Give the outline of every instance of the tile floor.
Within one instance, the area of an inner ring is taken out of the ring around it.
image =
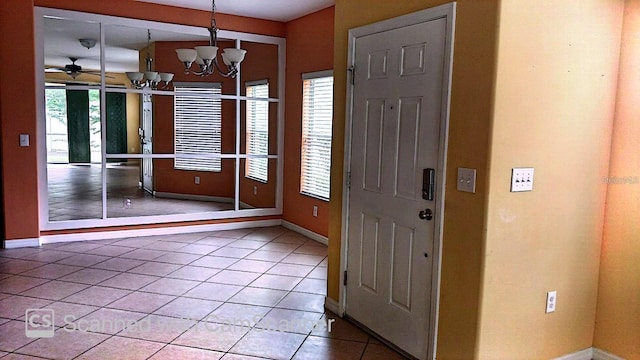
[[[326,284],[326,246],[280,227],[266,228],[53,244],[44,245],[38,248],[0,250],[0,358],[5,359],[211,359],[237,360],[264,359],[404,359],[400,355],[349,323],[323,309]],[[30,313],[28,330],[43,329],[49,319],[53,321],[53,338],[30,338],[25,335],[25,309],[48,309],[54,311],[53,319],[42,316],[44,312]],[[332,320],[331,332],[327,331],[327,320]]]

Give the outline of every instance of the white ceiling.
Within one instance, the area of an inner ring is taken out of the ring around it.
[[[96,70],[100,68],[100,43],[91,49],[83,48],[77,40],[83,38],[100,39],[100,25],[89,21],[76,21],[53,17],[45,18],[44,27],[44,48],[45,64],[49,67],[57,67],[61,68],[70,63],[69,57],[78,58],[77,65],[82,66],[84,70]],[[217,12],[278,21],[288,21],[325,8],[334,5],[334,0],[216,0]],[[106,30],[105,45],[105,55],[106,71],[112,72],[138,71],[138,51],[147,45],[147,29],[125,26],[108,26]],[[199,37],[182,33],[157,30],[152,30],[152,41],[181,41],[194,40],[207,41],[209,36]],[[210,11],[211,4],[210,0],[136,0],[152,3],[163,4]]]
[[[223,13],[251,17],[270,20],[286,22],[297,18],[323,9],[335,5],[335,0],[216,0],[216,11]],[[145,2],[175,6],[180,7],[211,11],[211,0],[136,0]]]

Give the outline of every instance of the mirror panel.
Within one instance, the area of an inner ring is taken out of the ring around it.
[[[274,44],[268,44],[245,41],[241,41],[241,48],[248,50],[244,60],[241,64],[241,71],[240,82],[242,86],[241,91],[241,95],[246,96],[246,84],[258,81],[267,81],[269,84],[269,98],[278,98],[278,78],[279,74],[278,57],[278,46]]]
[[[43,50],[44,54],[45,105],[45,133],[49,221],[61,221],[102,218],[101,132],[100,74],[100,43],[94,39],[100,39],[100,26],[95,23],[47,17],[43,21],[43,29],[47,35]],[[84,39],[82,43],[77,39]]]
[[[103,213],[106,209],[106,219],[115,218],[184,214],[197,214],[248,209],[274,209],[277,203],[277,160],[278,149],[278,100],[278,45],[218,38],[218,60],[221,70],[226,71],[221,55],[224,48],[235,48],[237,43],[248,52],[241,66],[240,79],[226,78],[217,73],[203,77],[192,73],[199,68],[194,62],[191,74],[185,74],[183,65],[176,55],[176,49],[207,45],[209,39],[204,29],[149,22],[137,27],[136,20],[102,22],[104,44],[100,44],[100,16],[60,11],[50,17],[44,16],[42,29],[45,76],[48,216],[49,222],[89,219],[104,221]],[[212,96],[186,100],[190,107],[198,101],[207,105],[194,110],[211,128],[197,127],[190,136],[208,141],[218,136],[213,147],[199,142],[192,147],[184,145],[185,131],[194,127],[194,121],[179,122],[177,112],[181,111],[175,89],[185,86],[220,89]],[[149,70],[175,74],[168,84],[131,83],[131,73]],[[256,99],[242,99],[237,96],[247,96],[247,85],[268,84],[266,92],[250,95]],[[217,101],[217,116],[207,107]],[[105,79],[100,76],[100,65],[104,65]],[[104,49],[104,62],[100,60],[101,45]],[[102,97],[100,90],[103,85],[106,90]],[[262,118],[254,116],[260,110]]]
[[[153,162],[153,194],[141,187],[140,168],[142,161],[136,163],[136,159],[128,159],[128,161],[117,164],[108,164],[106,173],[108,189],[107,195],[108,203],[108,217],[112,218],[196,213],[235,210],[235,159],[221,159],[220,164],[222,171],[218,172],[187,171],[177,174],[173,171],[174,159],[158,159],[148,160]]]
[[[277,159],[257,158],[250,159],[240,159],[240,209],[271,208],[276,207],[277,165]]]

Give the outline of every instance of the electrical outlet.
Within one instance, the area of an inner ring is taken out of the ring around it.
[[[19,137],[19,145],[22,147],[29,147],[30,145],[29,134],[20,134]]]
[[[512,168],[511,188],[511,192],[518,192],[533,191],[534,168]]]
[[[123,208],[128,209],[133,207],[132,203],[132,199],[127,197],[123,198]]]
[[[313,213],[312,211],[313,217],[317,217],[318,215],[318,206],[314,205],[313,208]]]
[[[546,313],[550,313],[555,312],[557,300],[557,291],[551,291],[547,293],[546,306]]]
[[[200,183],[200,178],[199,176],[195,176],[194,181],[196,185],[199,185]]]
[[[475,193],[476,177],[476,169],[464,168],[458,168],[457,185],[457,190],[462,192],[466,192]]]
[[[253,195],[257,195],[258,190],[256,185],[255,187],[254,185],[253,190]]]

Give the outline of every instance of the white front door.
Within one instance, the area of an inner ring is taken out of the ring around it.
[[[143,94],[141,130],[141,143],[142,153],[145,155],[151,155],[153,151],[152,147],[153,125],[153,110],[152,95],[147,94]],[[149,158],[143,158],[141,164],[143,189],[150,193],[153,193],[153,159]]]
[[[433,184],[434,196],[432,200],[423,199],[423,176],[430,173],[424,169],[432,169],[440,177],[443,155],[440,149],[441,128],[447,103],[442,101],[447,93],[443,89],[448,72],[445,54],[447,43],[447,18],[438,18],[428,21],[372,33],[352,39],[354,72],[350,159],[350,184],[348,200],[346,314],[416,358],[423,359],[427,357],[434,314],[432,308],[433,272],[438,270],[434,242],[442,194],[436,191],[441,184]]]

